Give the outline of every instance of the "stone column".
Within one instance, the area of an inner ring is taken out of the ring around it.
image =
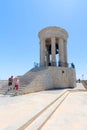
[[[52,37],[51,40],[51,46],[52,58],[52,65],[54,65],[55,67],[56,63],[56,59],[55,48],[55,37]]]
[[[49,66],[50,60],[50,56],[47,52],[47,66]]]
[[[64,56],[65,62],[65,66],[68,67],[68,63],[67,56],[67,41],[65,41],[64,44]]]
[[[45,65],[48,66],[48,52],[46,46],[45,47]]]
[[[42,40],[40,42],[40,66],[44,66],[45,64],[45,42],[46,41]]]
[[[59,64],[60,66],[64,66],[65,62],[64,57],[64,50],[63,39],[61,37],[59,40]]]

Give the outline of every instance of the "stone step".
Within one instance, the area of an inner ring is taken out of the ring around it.
[[[15,93],[15,89],[12,89],[8,91],[7,87],[3,87],[5,88],[0,89],[0,94],[2,94],[7,95],[5,94],[10,95]],[[19,95],[20,93],[21,95],[24,88],[22,87],[20,87],[18,91]]]
[[[29,71],[22,76],[20,78],[20,82],[21,86],[24,86],[25,84],[25,86],[31,83],[38,75],[42,75],[44,73],[42,72],[46,73],[44,72],[48,70],[47,69],[46,67],[36,67],[38,68],[34,68]],[[44,71],[44,70],[45,70],[45,71]]]
[[[26,88],[27,85],[29,85],[31,82],[34,81],[34,80],[38,76],[44,73],[43,72],[45,70],[47,71],[47,68],[46,67],[37,67],[37,68],[34,68],[29,71],[22,76],[19,76],[20,79],[20,88],[19,88],[19,93],[22,93],[22,91]],[[7,90],[8,88],[7,83],[8,83],[8,81],[6,81],[5,85],[3,87],[0,87],[0,94],[3,94],[6,93]],[[37,82],[39,82],[40,79],[39,78]],[[8,94],[10,94],[11,93],[11,91]],[[45,73],[45,72],[44,72]],[[36,83],[36,82],[35,82]]]

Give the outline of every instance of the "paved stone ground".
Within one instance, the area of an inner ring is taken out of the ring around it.
[[[48,105],[51,102],[59,96],[57,95],[59,95],[65,91],[66,91],[66,89],[64,90],[45,91],[41,92],[35,93],[19,96],[16,96],[0,95],[0,130],[18,130],[18,128],[19,128],[31,118],[42,109]],[[71,93],[68,97],[60,107],[53,115],[50,119],[42,129],[43,130],[78,130],[87,130],[87,99],[87,92],[74,92],[76,93]],[[85,89],[81,83],[79,84],[78,82],[76,89],[84,90]],[[29,130],[27,127],[26,130]],[[31,130],[36,130],[34,129],[33,129]]]
[[[87,130],[87,99],[86,101],[87,97],[87,91],[86,93],[84,92],[76,92],[78,93],[73,93],[68,96],[68,97],[63,103],[60,107],[53,115],[48,121],[44,127],[42,127],[42,130]]]
[[[16,130],[20,127],[26,122],[42,109],[48,105],[53,100],[61,93],[61,89],[60,91],[46,91],[35,93],[19,96],[14,96],[0,95],[0,130]]]

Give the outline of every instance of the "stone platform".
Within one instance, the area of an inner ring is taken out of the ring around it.
[[[76,129],[82,130],[86,130],[87,128],[87,122],[86,124],[87,116],[87,99],[86,101],[87,96],[87,92],[86,90],[81,83],[77,83],[77,87],[73,89],[67,89],[55,90],[45,91],[34,93],[23,95],[18,96],[6,95],[0,95],[0,129],[3,130],[49,130],[47,129],[54,130],[78,130]]]
[[[41,91],[52,89],[66,88],[70,87],[68,88],[72,88],[76,87],[76,78],[75,69],[71,67],[70,68],[64,67],[59,67],[52,66],[48,67],[40,67],[34,68],[29,71],[19,78],[20,80],[20,85],[22,89],[23,87],[23,93],[27,93]]]

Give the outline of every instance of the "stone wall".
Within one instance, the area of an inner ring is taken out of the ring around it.
[[[37,71],[37,76],[31,83],[27,85],[24,91],[26,92],[24,93],[29,92],[33,92],[45,90],[49,89],[60,88],[69,88],[67,87],[71,88],[76,87],[76,78],[75,69],[71,68],[61,67],[56,68],[58,67],[47,67],[45,71],[44,69],[39,76]]]

